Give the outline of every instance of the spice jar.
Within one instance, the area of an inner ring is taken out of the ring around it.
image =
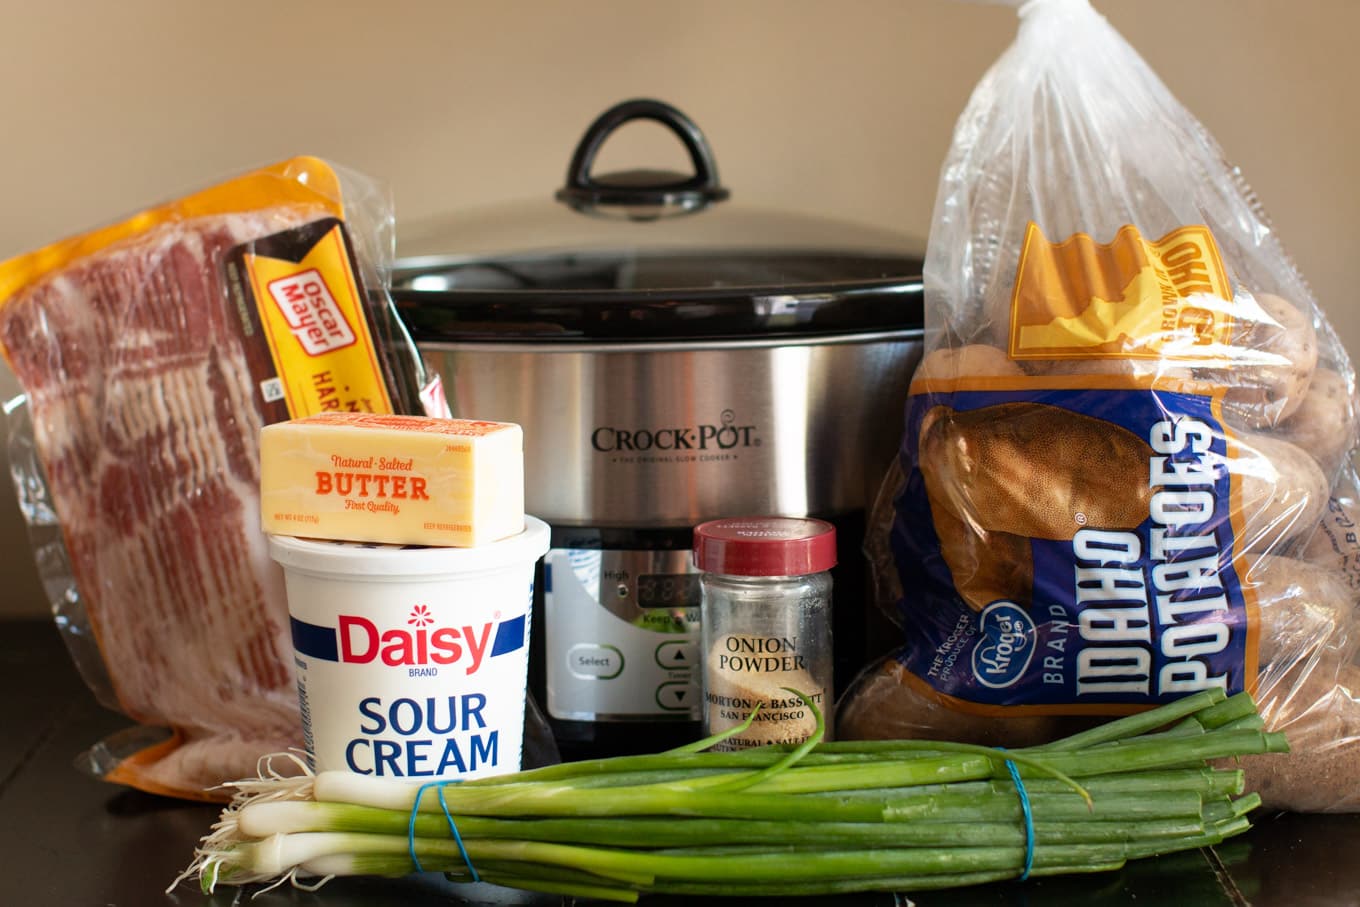
[[[694,530],[694,563],[702,573],[701,629],[703,660],[704,729],[710,735],[739,725],[759,706],[751,727],[713,748],[728,751],[768,744],[804,742],[816,729],[815,715],[790,689],[804,693],[823,714],[829,740],[832,723],[833,665],[830,568],[836,564],[835,528],[824,521],[804,518],[758,517],[712,520]]]

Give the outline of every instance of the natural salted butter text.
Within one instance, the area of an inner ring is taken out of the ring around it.
[[[521,532],[524,517],[522,432],[518,424],[394,415],[327,413],[267,426],[261,431],[261,500],[263,529],[272,534],[403,544],[470,547],[489,543]]]

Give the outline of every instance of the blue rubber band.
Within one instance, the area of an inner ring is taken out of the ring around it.
[[[1035,835],[1031,804],[1024,784],[1017,766],[1013,761],[1006,759],[1005,765],[1016,788],[1020,800],[1025,827],[1026,837],[1026,843],[1024,867],[1020,878],[1021,882],[1028,878],[1032,870],[1035,844]]]
[[[417,855],[415,845],[415,825],[424,791],[432,787],[437,789],[438,799],[450,830],[473,882],[480,882],[480,877],[471,860],[446,801],[444,793],[445,781],[433,781],[421,785],[416,792],[408,824],[408,851],[417,872],[425,872]]]

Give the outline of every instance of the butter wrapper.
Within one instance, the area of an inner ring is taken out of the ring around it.
[[[263,530],[268,534],[392,544],[467,547],[486,545],[524,530],[523,436],[521,426],[511,423],[358,413],[324,413],[264,427],[261,432],[261,501]]]

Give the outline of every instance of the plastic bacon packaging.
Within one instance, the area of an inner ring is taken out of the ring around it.
[[[258,436],[261,425],[322,411],[417,412],[423,376],[417,354],[380,289],[393,245],[391,203],[373,182],[313,158],[295,158],[244,175],[0,264],[0,347],[26,393],[26,405],[11,406],[10,456],[39,567],[69,649],[88,683],[104,703],[132,717],[138,725],[92,748],[83,759],[93,773],[152,792],[203,799],[206,788],[252,772],[259,755],[302,745],[282,578],[260,532]]]
[[[1018,38],[979,83],[958,124],[942,173],[925,268],[927,354],[911,385],[900,457],[880,496],[868,542],[881,604],[904,631],[902,648],[861,675],[841,706],[841,734],[852,737],[942,736],[1011,746],[1046,740],[1074,721],[1141,710],[1210,687],[1254,692],[1269,728],[1286,732],[1294,749],[1289,757],[1247,762],[1248,783],[1269,805],[1300,810],[1360,810],[1360,628],[1356,626],[1355,543],[1344,527],[1355,495],[1349,457],[1356,440],[1355,380],[1350,361],[1256,200],[1218,146],[1087,0],[1032,0],[1021,8]]]

